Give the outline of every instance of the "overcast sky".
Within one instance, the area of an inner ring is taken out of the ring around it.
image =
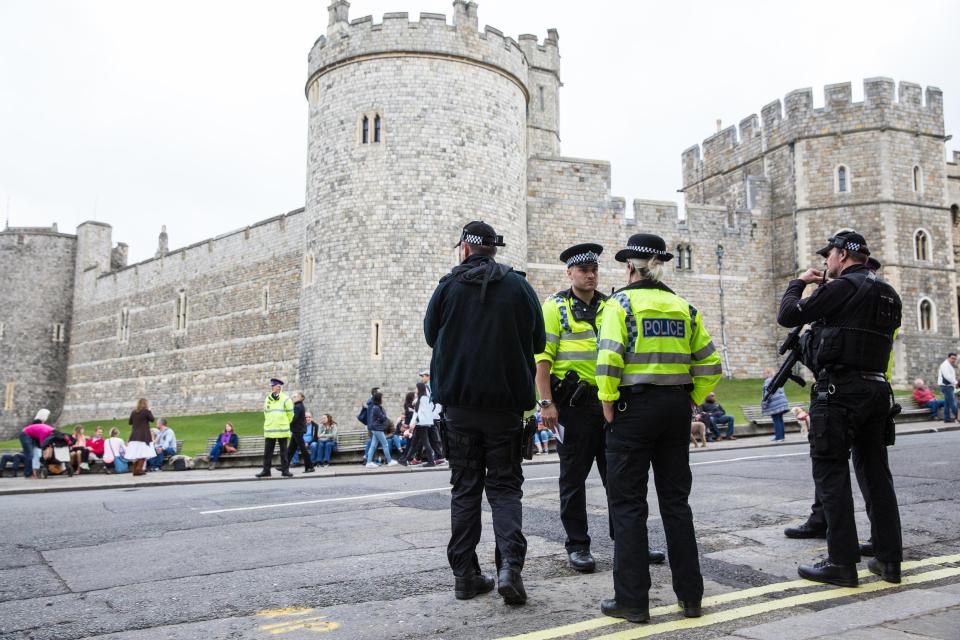
[[[326,0],[243,1],[233,0],[0,0],[0,210],[14,226],[47,226],[56,221],[61,231],[73,232],[78,223],[93,218],[113,225],[115,240],[129,243],[131,262],[152,256],[161,224],[167,224],[172,249],[300,207],[304,202],[307,107],[303,92],[307,52],[327,24]],[[563,155],[610,160],[613,166],[613,196],[678,200],[681,151],[715,132],[717,118],[730,125],[794,89],[813,86],[815,106],[822,106],[824,84],[852,80],[854,100],[862,100],[862,78],[884,76],[943,88],[947,133],[960,133],[960,72],[957,49],[960,3],[955,0],[754,2],[480,0],[479,19],[513,36],[558,28],[562,61],[561,132]],[[448,0],[353,0],[350,19],[393,11],[453,13]],[[950,141],[946,149],[960,148],[960,141]]]

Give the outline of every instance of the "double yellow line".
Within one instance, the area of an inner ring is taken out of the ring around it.
[[[960,576],[960,567],[940,569],[903,577],[900,585],[877,580],[855,588],[828,588],[770,601],[709,613],[699,618],[683,618],[660,623],[632,627],[626,630],[596,637],[592,640],[634,640],[672,631],[703,627],[812,603],[853,596]],[[774,584],[721,594],[703,599],[702,605],[706,608],[800,588],[808,588],[822,585],[806,580],[793,580]],[[624,623],[622,619],[607,617],[593,619],[529,633],[501,638],[497,640],[550,640]],[[935,557],[901,563],[901,570],[906,571],[931,566],[960,563],[960,554]],[[679,613],[677,606],[669,605],[650,609],[651,618]],[[859,571],[859,578],[866,578],[873,575],[867,570]]]

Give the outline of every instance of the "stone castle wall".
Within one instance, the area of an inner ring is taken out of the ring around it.
[[[147,396],[156,415],[175,415],[256,410],[264,397],[270,377],[277,376],[297,388],[297,340],[301,286],[303,216],[299,210],[116,271],[102,271],[96,267],[86,269],[76,286],[63,421],[127,416],[138,398]],[[186,328],[176,328],[181,291],[186,297]],[[109,249],[111,241],[100,232],[94,239],[97,247]],[[83,245],[85,234],[81,227],[79,252],[95,258],[96,254]],[[121,328],[126,313],[127,329]]]
[[[309,102],[308,162],[305,225],[307,252],[316,257],[317,273],[338,274],[325,282],[325,295],[306,295],[300,308],[299,369],[303,386],[343,424],[354,426],[353,416],[373,385],[382,388],[389,414],[399,413],[401,396],[417,382],[416,371],[429,365],[430,351],[423,339],[422,315],[438,280],[455,264],[455,249],[462,225],[473,219],[487,220],[507,241],[499,256],[523,270],[527,259],[526,200],[527,62],[518,43],[490,27],[478,32],[475,14],[466,3],[455,3],[454,24],[437,14],[421,14],[419,22],[410,22],[405,14],[386,14],[378,25],[370,17],[348,22],[346,12],[332,12],[329,29],[310,54],[307,94]],[[381,140],[363,143],[362,117],[381,118]]]
[[[63,402],[67,356],[71,336],[72,294],[76,245],[76,236],[58,233],[55,226],[51,229],[35,228],[10,228],[0,231],[0,275],[0,352],[0,439],[13,438],[21,428],[29,424],[40,408],[49,408],[52,413],[51,419],[59,419]],[[55,324],[63,325],[63,334],[55,336]]]

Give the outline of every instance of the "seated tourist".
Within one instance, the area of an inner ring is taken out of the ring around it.
[[[89,462],[102,462],[102,459],[104,451],[104,444],[103,429],[100,425],[95,428],[95,435],[87,439],[87,445]]]
[[[318,446],[318,463],[322,466],[329,466],[332,453],[336,448],[337,444],[337,424],[330,414],[324,414],[321,419],[317,436],[316,443]]]
[[[177,445],[174,431],[169,427],[165,418],[159,418],[157,421],[157,431],[154,441],[154,449],[157,454],[154,458],[148,459],[147,464],[148,471],[162,471],[162,466],[167,459],[176,455],[176,451]]]
[[[932,418],[937,418],[939,411],[943,408],[945,404],[944,400],[937,399],[933,393],[927,386],[922,379],[919,378],[914,381],[913,399],[919,407],[924,407],[928,409]]]
[[[73,443],[70,448],[70,463],[73,468],[74,472],[79,472],[80,470],[89,471],[89,451],[87,446],[88,440],[84,433],[84,427],[81,425],[76,425],[72,437]]]
[[[0,457],[0,477],[3,477],[5,472],[8,467],[12,470],[12,477],[16,477],[18,473],[28,469],[29,461],[23,453],[16,453],[12,454],[5,454]]]
[[[103,456],[103,460],[107,473],[123,473],[127,471],[129,466],[127,461],[124,457],[125,453],[125,444],[123,440],[120,436],[120,430],[115,427],[110,430],[110,437],[104,440]]]
[[[711,432],[720,440],[726,439],[735,440],[734,431],[734,418],[726,414],[724,409],[716,400],[716,394],[712,391],[700,407],[700,412],[707,416],[712,427]],[[720,425],[726,425],[727,429],[726,434],[719,434]]]
[[[220,457],[225,453],[233,453],[237,451],[239,440],[232,423],[226,422],[224,426],[224,430],[218,437],[209,454],[209,470],[215,469]]]
[[[537,430],[534,436],[534,444],[536,448],[535,454],[539,455],[549,453],[549,441],[557,436],[543,423],[541,419],[538,419]]]

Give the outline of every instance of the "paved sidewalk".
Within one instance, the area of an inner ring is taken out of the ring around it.
[[[166,471],[149,473],[145,476],[134,477],[131,473],[117,474],[96,473],[69,477],[52,477],[45,480],[34,480],[21,477],[0,479],[0,496],[68,491],[81,491],[149,486],[242,482],[253,480],[258,467],[226,468],[209,471],[205,467],[184,472]],[[264,478],[261,482],[278,481],[311,480],[331,477],[358,476],[373,474],[445,472],[449,468],[445,465],[431,468],[395,466],[368,469],[358,463],[334,465],[305,475],[301,468],[293,468],[294,478],[284,479],[277,471],[269,480]],[[769,436],[742,437],[735,440],[709,443],[707,447],[690,448],[692,455],[709,451],[775,448],[784,444],[798,444],[806,441],[797,433],[790,433],[783,444],[772,442]],[[960,429],[960,424],[946,425],[941,421],[928,421],[898,425],[897,436],[905,436],[918,433],[933,433]],[[555,463],[560,460],[555,453],[543,455],[535,455],[533,460],[524,462],[524,466]]]

